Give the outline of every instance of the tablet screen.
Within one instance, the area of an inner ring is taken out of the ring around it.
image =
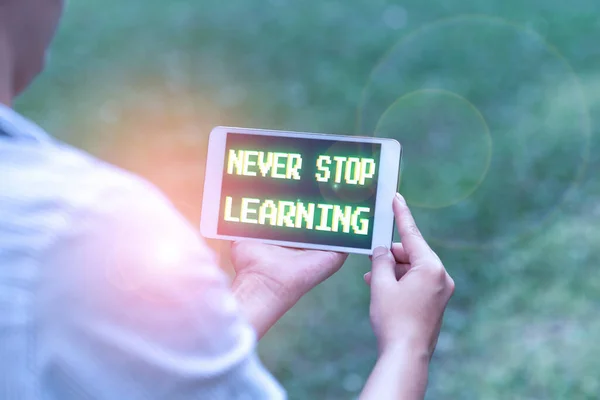
[[[233,133],[227,133],[217,233],[221,235],[237,236],[367,249],[371,249],[381,149],[381,144],[308,138],[301,138]]]

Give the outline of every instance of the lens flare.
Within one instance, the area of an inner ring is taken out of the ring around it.
[[[492,152],[492,139],[486,123],[480,112],[466,99],[458,95],[442,90],[431,89],[412,92],[398,99],[384,112],[375,129],[375,136],[380,137],[401,138],[402,144],[407,150],[404,155],[405,170],[403,171],[402,192],[409,203],[417,207],[430,208],[443,208],[455,204],[468,197],[474,192],[484,179],[490,164]]]
[[[395,138],[403,144],[405,158],[402,187],[424,232],[433,242],[450,247],[473,248],[505,246],[535,233],[552,220],[566,200],[576,189],[586,169],[589,153],[591,130],[588,106],[580,80],[569,63],[558,50],[534,30],[499,18],[477,15],[443,19],[419,28],[403,37],[385,54],[372,71],[365,86],[357,113],[357,131]]]

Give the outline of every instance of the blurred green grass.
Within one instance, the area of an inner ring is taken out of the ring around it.
[[[433,364],[428,398],[493,399],[597,398],[600,351],[595,339],[600,331],[599,317],[600,210],[596,198],[600,194],[597,120],[600,102],[600,20],[594,0],[554,1],[381,1],[222,1],[92,0],[70,3],[44,75],[19,101],[17,107],[58,137],[118,165],[144,175],[161,187],[192,222],[199,221],[207,135],[215,124],[396,137],[406,147],[401,190],[413,204],[415,216],[457,283]],[[352,256],[341,272],[304,298],[260,343],[261,358],[288,389],[291,398],[355,398],[375,361],[375,344],[368,320],[368,291],[361,278],[369,267],[367,258]],[[454,96],[424,96],[431,88]],[[226,245],[214,243],[226,258]]]

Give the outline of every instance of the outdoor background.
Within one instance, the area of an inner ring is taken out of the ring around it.
[[[19,101],[16,107],[61,139],[144,176],[160,186],[194,225],[199,223],[207,138],[212,126],[223,125],[393,137],[404,144],[405,155],[401,186],[423,231],[456,281],[456,292],[447,311],[430,378],[428,399],[596,399],[600,394],[600,170],[598,122],[600,107],[600,10],[596,0],[497,0],[393,1],[375,0],[202,0],[87,0],[70,2],[44,74]],[[304,298],[259,344],[263,361],[288,390],[291,399],[355,399],[375,361],[376,349],[368,318],[369,291],[361,276],[370,268],[367,257],[351,256],[342,271]],[[227,269],[227,243],[211,243],[222,257]]]

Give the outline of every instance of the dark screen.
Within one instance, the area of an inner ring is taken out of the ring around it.
[[[228,133],[227,135],[218,227],[218,234],[368,249],[371,248],[381,148],[381,144],[329,140]]]

